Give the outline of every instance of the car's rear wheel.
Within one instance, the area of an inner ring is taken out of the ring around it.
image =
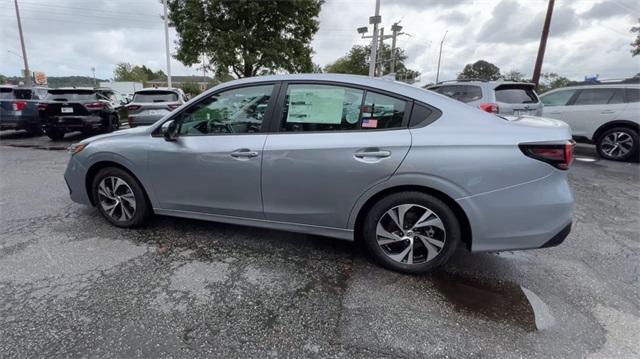
[[[416,274],[427,272],[445,263],[455,251],[461,238],[460,224],[454,213],[446,204],[436,197],[420,192],[401,192],[387,196],[373,205],[367,214],[362,227],[364,244],[368,252],[376,262],[389,269],[404,273]]]
[[[605,131],[597,140],[596,145],[598,154],[603,158],[616,161],[627,161],[636,159],[640,151],[639,148],[639,141],[638,132],[630,128],[622,127],[616,127]]]
[[[151,215],[152,211],[147,197],[142,187],[136,179],[126,171],[116,167],[108,167],[99,171],[93,180],[92,186],[94,202],[103,216],[112,224],[119,227],[129,228],[139,226]]]
[[[120,127],[120,121],[118,116],[114,114],[111,118],[112,124],[112,130],[118,130]]]
[[[47,128],[45,132],[48,137],[52,140],[57,141],[62,140],[64,137],[65,132],[62,130],[58,128]]]
[[[43,133],[42,127],[36,125],[27,129],[27,133],[31,136],[41,136]]]

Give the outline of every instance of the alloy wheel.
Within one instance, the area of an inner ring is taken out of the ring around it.
[[[630,134],[621,131],[617,131],[609,134],[602,139],[601,146],[602,152],[608,156],[612,158],[621,158],[627,155],[632,149],[634,145],[633,140]]]
[[[122,222],[131,220],[135,214],[136,210],[136,200],[132,188],[122,179],[115,176],[109,176],[102,179],[98,186],[98,197],[100,205],[106,214],[110,216],[113,220]]]
[[[386,256],[397,262],[405,264],[418,264],[428,262],[437,256],[444,248],[446,237],[446,229],[440,217],[428,208],[415,204],[403,204],[391,208],[381,216],[377,223],[376,232],[377,242]]]

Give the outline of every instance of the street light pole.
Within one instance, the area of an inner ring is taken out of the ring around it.
[[[445,40],[448,30],[446,30],[444,35],[440,43],[440,46],[438,59],[437,70],[436,79],[435,83],[437,84],[439,80],[439,75],[441,59],[443,44]]]
[[[538,87],[540,78],[541,68],[544,56],[552,15],[553,10],[554,6],[554,0],[549,0],[548,6],[540,42],[536,61],[533,74],[532,81],[535,85],[536,89]]]
[[[93,73],[93,77],[94,87],[98,87],[97,85],[95,71],[95,67],[91,67],[92,73]]]
[[[396,57],[396,40],[397,36],[404,34],[400,32],[402,30],[402,26],[400,26],[397,22],[392,25],[391,30],[392,28],[392,38],[391,59],[391,73],[395,73]]]
[[[28,63],[25,44],[24,39],[21,23],[21,21],[18,4],[17,0],[14,0],[18,28],[21,45],[22,53],[22,57],[24,65],[24,81],[26,86],[31,86],[31,75]]]
[[[170,58],[169,38],[168,29],[168,25],[167,4],[167,0],[162,0],[164,11],[164,27],[165,37],[166,55],[167,77],[167,83],[168,87],[172,87],[171,71]]]
[[[379,14],[380,8],[380,0],[376,0],[375,15],[369,18],[369,23],[373,25],[373,33],[371,46],[371,50],[369,72],[369,77],[375,77],[375,71],[377,59],[378,31],[378,25],[381,21],[381,18]]]
[[[384,27],[381,27],[379,33],[380,31],[379,37],[378,56],[377,67],[378,65],[377,72],[377,76],[384,76],[384,41],[385,37],[384,32]]]

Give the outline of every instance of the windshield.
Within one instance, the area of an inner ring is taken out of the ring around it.
[[[178,101],[178,96],[175,92],[159,91],[155,91],[153,92],[139,92],[134,94],[133,102],[142,103],[165,102],[173,102]]]
[[[46,99],[54,101],[78,101],[95,100],[97,99],[95,91],[89,90],[78,90],[74,89],[72,90],[50,90],[48,95]]]

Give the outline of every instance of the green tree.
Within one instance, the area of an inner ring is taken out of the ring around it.
[[[502,76],[503,79],[509,81],[522,82],[526,82],[531,80],[525,79],[524,74],[516,70],[511,70]]]
[[[210,65],[219,77],[232,72],[237,78],[255,76],[263,70],[270,72],[284,70],[292,73],[299,72],[309,72],[313,70],[311,41],[318,28],[318,16],[324,0],[256,1],[199,0],[169,0],[170,19],[178,34],[176,58],[186,65],[196,64],[203,53],[210,59]]]
[[[552,73],[543,73],[541,76],[539,85],[537,89],[537,93],[542,93],[556,88],[565,87],[571,84],[572,81],[565,77],[561,76],[556,73],[550,72]]]
[[[156,79],[160,79],[167,78],[163,71],[159,70],[155,72],[149,68],[144,65],[140,66],[133,66],[129,63],[119,63],[114,70],[114,80],[119,81],[126,81],[145,82]]]
[[[355,45],[350,49],[348,54],[338,59],[334,62],[325,66],[324,72],[331,73],[343,73],[350,74],[367,75],[369,71],[369,66],[370,46]],[[402,48],[396,48],[396,63],[395,67],[396,79],[410,81],[421,75],[418,71],[408,69],[405,64],[407,57]],[[390,45],[384,44],[381,54],[383,75],[391,72],[391,64],[392,54]]]
[[[200,87],[197,83],[192,82],[189,82],[182,84],[181,89],[187,94],[191,96],[189,97],[193,97],[200,94],[202,91]]]
[[[471,79],[476,79],[489,81],[501,79],[500,69],[497,66],[484,60],[480,60],[472,64],[467,64],[464,68],[462,72],[458,76],[458,80]]]
[[[638,33],[633,43],[629,44],[632,46],[631,54],[632,52],[632,57],[634,57],[638,55],[640,55],[640,25],[632,27],[630,31],[633,33]],[[640,18],[638,20],[640,23]]]

